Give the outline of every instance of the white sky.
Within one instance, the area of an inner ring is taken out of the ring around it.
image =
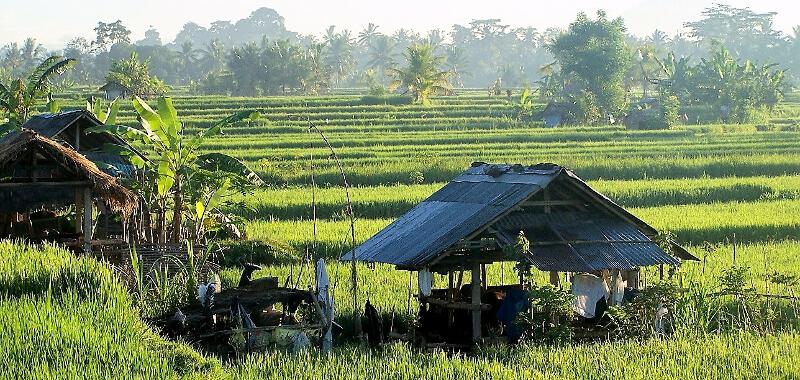
[[[321,35],[327,26],[333,24],[356,32],[369,22],[377,23],[381,31],[388,33],[402,27],[423,31],[438,28],[449,30],[453,24],[466,24],[473,19],[498,18],[512,26],[532,26],[542,30],[552,26],[566,27],[580,10],[593,14],[596,9],[603,8],[612,17],[623,16],[631,33],[644,36],[657,28],[671,35],[680,30],[684,21],[698,20],[702,10],[716,2],[722,2],[739,7],[749,7],[757,12],[776,11],[775,27],[786,32],[790,31],[793,25],[800,24],[800,0],[596,0],[549,1],[533,0],[413,0],[391,1],[369,0],[277,0],[267,1],[245,0],[146,0],[130,1],[108,0],[0,0],[0,45],[33,36],[50,49],[60,48],[70,39],[76,36],[93,37],[93,29],[99,21],[109,22],[119,19],[133,32],[132,40],[141,39],[145,30],[152,26],[159,30],[163,41],[169,43],[186,22],[193,21],[205,26],[216,20],[236,20],[246,17],[255,9],[263,6],[275,9],[285,18],[287,29],[304,34]]]

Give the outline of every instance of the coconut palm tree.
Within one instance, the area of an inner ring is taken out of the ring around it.
[[[20,68],[23,62],[22,53],[18,43],[12,42],[4,47],[5,53],[3,60],[3,66],[4,66],[13,72]]]
[[[352,53],[352,38],[350,32],[346,30],[336,34],[331,26],[326,33],[326,62],[328,66],[332,68],[332,71],[336,79],[335,83],[338,85],[350,72],[355,62]]]
[[[200,59],[203,63],[203,65],[207,72],[216,72],[224,67],[226,53],[224,46],[220,40],[215,38],[208,43],[204,48],[199,51]]]
[[[466,52],[463,48],[456,45],[451,45],[446,48],[446,58],[445,67],[452,72],[452,76],[454,84],[460,87],[464,87],[464,79],[472,75],[467,70],[468,62]]]
[[[360,46],[370,46],[375,38],[381,34],[377,31],[379,26],[373,23],[368,23],[368,25],[360,32],[356,41]]]
[[[13,79],[8,85],[0,83],[0,114],[4,114],[8,118],[6,129],[16,128],[25,123],[36,110],[37,103],[47,97],[52,87],[51,79],[77,64],[75,59],[64,59],[59,56],[51,56],[38,65],[26,78]]]
[[[198,58],[199,50],[195,49],[191,41],[185,41],[181,46],[181,50],[177,57],[183,74],[183,78],[186,84],[187,83],[192,80],[192,75],[195,70],[195,67],[198,62]]]
[[[443,44],[445,39],[443,30],[437,29],[433,29],[428,32],[426,38],[426,43],[430,44],[434,49],[435,51],[439,51]]]
[[[449,80],[452,75],[452,71],[442,70],[445,58],[434,54],[434,48],[429,44],[416,44],[409,47],[405,55],[408,65],[405,69],[389,68],[390,74],[396,78],[389,85],[390,92],[402,87],[405,93],[412,93],[415,102],[425,105],[430,104],[430,97],[435,94],[449,94],[452,90]]]
[[[396,64],[395,59],[396,54],[395,51],[396,44],[391,37],[383,35],[377,36],[369,47],[368,56],[369,58],[366,64],[367,68],[374,70],[379,74],[381,81],[385,80],[386,74],[386,70]]]
[[[28,38],[24,41],[20,51],[23,66],[26,70],[33,67],[42,57],[45,51],[44,47],[40,44],[39,44],[35,38]]]

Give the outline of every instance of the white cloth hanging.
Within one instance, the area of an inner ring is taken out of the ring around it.
[[[430,296],[432,293],[432,273],[426,268],[418,272],[418,282],[420,293],[424,296]]]
[[[611,305],[621,305],[624,297],[624,292],[627,285],[627,281],[623,279],[621,271],[617,269],[612,271],[611,284],[612,291],[611,300]]]
[[[327,326],[323,335],[322,348],[322,352],[328,352],[332,347],[332,330],[334,314],[334,308],[333,301],[330,295],[330,280],[325,265],[324,259],[319,259],[316,264],[316,273],[317,295],[318,300],[321,304],[326,320]]]
[[[577,274],[573,277],[572,288],[572,293],[576,296],[572,303],[573,310],[578,314],[586,318],[594,318],[596,303],[602,298],[608,295],[609,289],[606,283],[602,278],[589,274]]]

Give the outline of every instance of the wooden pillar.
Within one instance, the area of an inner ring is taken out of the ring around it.
[[[83,190],[83,245],[84,253],[91,253],[91,242],[93,234],[93,205],[91,193],[91,189],[87,187]]]
[[[84,210],[83,201],[84,193],[83,188],[76,188],[75,191],[75,233],[82,233],[83,223],[83,208]]]
[[[481,303],[481,295],[482,291],[481,286],[481,265],[477,262],[472,264],[471,277],[472,280],[471,285],[471,303],[473,308],[472,311],[472,336],[474,341],[479,341],[481,338],[481,311],[480,307]]]

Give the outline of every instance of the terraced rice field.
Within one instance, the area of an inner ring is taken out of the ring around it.
[[[487,96],[477,91],[465,91],[458,95],[438,98],[432,107],[412,105],[400,97],[377,98],[354,95],[247,98],[199,96],[177,96],[174,101],[190,133],[235,111],[248,109],[261,111],[262,120],[242,123],[224,131],[226,135],[207,142],[205,151],[223,151],[243,159],[267,181],[268,187],[239,199],[246,206],[238,211],[249,220],[246,228],[250,241],[281,241],[297,251],[281,264],[295,264],[311,242],[311,155],[315,157],[319,227],[318,255],[334,260],[350,247],[341,179],[318,135],[307,131],[311,122],[323,131],[343,161],[353,193],[358,241],[366,239],[476,161],[518,163],[554,162],[569,167],[593,186],[659,229],[670,231],[693,250],[706,242],[731,246],[735,235],[739,250],[775,243],[793,251],[800,221],[800,95],[794,92],[776,112],[771,123],[760,125],[728,125],[724,124],[678,125],[669,130],[647,131],[627,130],[622,126],[588,126],[545,128],[538,122],[522,123],[514,118],[513,98]],[[126,104],[121,113],[121,123],[135,125],[134,111]],[[64,101],[66,107],[78,107],[81,103],[74,99]],[[800,265],[783,268],[800,275]]]
[[[688,125],[662,131],[630,131],[620,126],[544,128],[539,123],[517,123],[511,103],[504,97],[490,98],[473,91],[436,100],[434,107],[412,106],[394,98],[384,101],[353,95],[314,97],[240,98],[179,96],[174,101],[190,132],[239,109],[259,109],[264,119],[237,125],[204,146],[207,151],[223,151],[243,159],[268,182],[269,186],[239,200],[248,207],[238,211],[248,220],[246,228],[249,242],[278,241],[293,249],[256,275],[297,275],[301,254],[312,243],[310,157],[315,156],[319,226],[318,254],[330,259],[341,316],[354,312],[349,304],[347,267],[335,260],[350,247],[341,180],[318,136],[307,132],[311,122],[325,133],[344,163],[353,191],[358,241],[365,240],[475,161],[521,163],[553,162],[569,167],[593,186],[659,229],[670,231],[705,263],[685,265],[679,272],[685,281],[698,283],[710,291],[717,287],[716,277],[732,263],[735,240],[738,263],[750,267],[754,287],[766,292],[762,274],[773,271],[800,276],[800,96],[792,94],[767,125]],[[321,374],[334,377],[363,377],[383,373],[392,378],[468,377],[515,378],[597,378],[620,377],[641,379],[707,377],[790,378],[797,375],[800,340],[792,331],[768,336],[741,333],[679,336],[667,341],[613,343],[553,349],[526,346],[510,351],[487,351],[468,358],[443,354],[423,355],[403,345],[371,354],[346,345],[328,357],[274,353],[251,356],[241,365],[222,365],[222,371],[234,377],[257,378],[273,375],[312,379]],[[361,301],[369,297],[381,311],[405,315],[408,274],[380,265],[374,267],[360,266]],[[513,277],[512,267],[490,267],[490,281]],[[232,284],[238,277],[238,270],[232,267],[223,272],[223,283]],[[133,113],[128,105],[122,112],[122,122],[134,124]],[[64,105],[78,107],[80,102],[73,98]],[[707,242],[715,244],[713,250],[700,249]]]

